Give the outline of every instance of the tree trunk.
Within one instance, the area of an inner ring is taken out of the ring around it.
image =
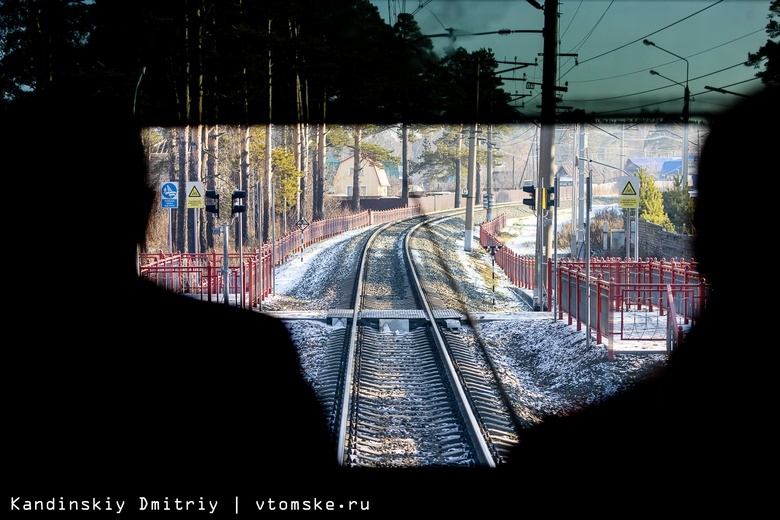
[[[189,164],[188,173],[186,176],[189,181],[196,181],[200,180],[200,127],[199,125],[189,127],[190,131],[188,135],[189,141]],[[199,218],[199,212],[198,208],[193,208],[189,211],[188,230],[189,252],[196,253],[200,253]]]
[[[266,186],[263,210],[264,217],[263,222],[262,238],[261,242],[270,242],[271,233],[270,227],[274,224],[272,209],[273,211],[272,202],[272,142],[271,138],[273,126],[269,123],[266,125],[265,146],[265,166]]]
[[[194,75],[196,83],[195,90],[195,121],[203,122],[204,86],[203,42],[204,36],[202,0],[195,5],[194,16],[195,29],[193,35],[195,39],[194,46],[196,70]],[[204,124],[198,124],[193,135],[196,154],[194,164],[193,181],[204,181],[204,151],[207,145],[206,130]],[[204,211],[199,208],[194,208],[194,221],[196,236],[196,252],[202,252],[208,249],[205,236],[206,230]]]
[[[317,126],[316,133],[317,151],[313,169],[314,194],[313,215],[313,220],[317,220],[324,219],[324,205],[325,179],[327,170],[326,159],[326,131],[325,124],[322,123]]]
[[[181,145],[180,150],[181,155],[180,162],[180,181],[182,201],[182,236],[186,246],[180,250],[186,252],[194,252],[189,250],[195,246],[194,230],[192,212],[186,208],[186,181],[188,180],[190,144],[190,126],[186,125],[182,133],[180,141]],[[191,79],[190,44],[189,40],[190,36],[189,26],[190,20],[189,12],[185,11],[183,40],[185,61],[183,67],[184,75],[182,100],[183,104],[182,111],[185,121],[191,121],[191,112],[190,85]],[[186,228],[186,239],[184,238],[185,226]]]
[[[217,190],[216,184],[218,148],[219,142],[218,136],[220,127],[216,125],[206,130],[208,143],[206,165],[206,177],[204,185],[206,189]],[[212,213],[205,213],[205,237],[207,250],[215,250],[213,229],[218,226],[218,218]]]
[[[305,166],[304,163],[302,150],[303,134],[303,124],[299,122],[293,125],[293,154],[296,167],[303,173]],[[302,204],[304,199],[303,195],[304,183],[303,178],[299,177],[297,181],[298,185],[298,189],[296,197],[296,222],[301,219],[303,215],[302,210]]]
[[[180,183],[178,183],[179,188],[178,193],[177,207],[175,211],[171,209],[168,210],[169,218],[168,228],[169,232],[168,242],[171,250],[168,252],[172,254],[175,251],[183,251],[182,247],[179,243],[179,239],[182,235],[180,232],[178,224],[181,220],[180,216],[181,200],[181,196],[182,192]],[[168,180],[175,183],[177,179],[176,170],[177,172],[176,163],[177,159],[176,150],[177,134],[175,129],[168,133],[167,139],[169,143],[168,148]]]
[[[298,63],[299,57],[296,50],[293,66],[296,68],[295,74],[296,116],[297,121],[293,129],[294,153],[295,163],[297,167],[304,175],[298,178],[298,190],[296,200],[296,222],[304,217],[303,205],[305,204],[306,196],[305,198],[306,182],[305,178],[306,170],[306,156],[304,149],[306,146],[306,129],[305,122],[307,118],[304,112],[304,95],[303,86],[298,69]],[[292,40],[297,40],[299,33],[299,26],[290,22],[290,35]]]
[[[238,189],[246,191],[249,184],[249,163],[248,165],[250,135],[249,134],[249,126],[241,125],[242,135],[242,146],[239,176]],[[247,236],[247,217],[246,213],[240,213],[237,218],[235,227],[236,231],[235,236],[235,243],[237,252],[240,245],[246,242]],[[245,208],[247,207],[246,198],[241,201]]]
[[[265,167],[266,183],[267,187],[265,195],[265,203],[263,207],[264,214],[262,239],[258,240],[261,242],[271,242],[274,234],[273,227],[275,222],[274,215],[273,192],[272,161],[272,139],[271,139],[273,127],[271,123],[272,119],[272,55],[269,47],[267,62],[268,67],[267,74],[268,107],[268,121],[266,126],[265,145]],[[268,19],[268,32],[270,37],[272,21]]]
[[[354,130],[354,150],[353,183],[353,190],[351,202],[351,208],[354,213],[357,213],[360,209],[360,169],[361,141],[362,129],[360,126],[356,126]]]
[[[458,129],[456,139],[457,137],[457,153],[455,161],[455,196],[454,207],[459,209],[461,201],[461,157],[462,145],[463,125],[461,124]]]
[[[402,191],[401,196],[403,206],[408,206],[408,125],[405,121],[402,126]]]
[[[189,127],[186,126],[178,131],[178,185],[179,201],[177,215],[177,252],[187,252],[187,243],[186,224],[187,220],[186,195],[186,189],[188,152],[187,137],[189,133]]]

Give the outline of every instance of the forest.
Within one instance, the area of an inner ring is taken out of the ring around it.
[[[468,52],[461,48],[439,57],[411,15],[400,13],[392,26],[384,22],[375,6],[365,0],[259,2],[207,0],[5,0],[0,6],[0,110],[32,95],[72,91],[121,98],[143,129],[152,186],[175,181],[183,197],[186,181],[202,181],[207,189],[219,192],[224,208],[219,218],[229,218],[230,195],[238,190],[247,191],[247,212],[234,227],[236,240],[253,247],[269,239],[271,221],[282,229],[302,217],[312,221],[346,209],[327,204],[327,160],[331,155],[355,157],[355,188],[347,211],[360,211],[359,162],[364,157],[401,164],[404,172],[417,168],[436,176],[460,176],[467,149],[456,144],[464,121],[485,121],[497,125],[528,124],[516,110],[496,73],[501,67],[490,49]],[[211,250],[217,215],[187,208],[181,202],[176,210],[154,224],[169,223],[175,251]],[[451,137],[438,143],[436,157],[428,153],[425,163],[413,164],[364,138],[394,127],[405,141],[430,142],[430,134],[447,129]],[[767,63],[764,82],[773,82],[776,48],[769,43],[750,58],[757,63]],[[771,18],[767,32],[776,38],[777,24]],[[403,202],[407,186],[404,176],[400,197]],[[776,14],[777,2],[772,2],[770,13]]]
[[[32,93],[74,90],[124,98],[141,126],[149,157],[151,182],[176,181],[183,195],[186,181],[198,180],[221,193],[223,202],[235,189],[252,187],[256,202],[242,221],[243,243],[257,245],[257,233],[268,241],[271,206],[282,216],[294,205],[307,204],[297,212],[310,220],[324,217],[325,148],[350,143],[356,157],[383,154],[374,146],[361,151],[362,126],[369,120],[373,126],[407,121],[441,123],[462,118],[465,106],[489,112],[492,119],[511,121],[518,117],[499,81],[491,73],[498,65],[489,49],[471,53],[461,50],[440,59],[411,16],[401,14],[392,28],[381,19],[376,7],[363,0],[268,2],[189,0],[162,2],[146,0],[34,1],[9,0],[0,6],[0,20],[4,28],[0,103],[14,103]],[[171,216],[175,251],[209,250],[213,244],[211,216],[180,206]],[[355,190],[352,211],[359,211],[359,190]],[[263,221],[261,232],[246,223]],[[277,195],[273,205],[268,197],[274,187]],[[310,186],[310,200],[300,200]],[[263,216],[254,214],[262,206]]]

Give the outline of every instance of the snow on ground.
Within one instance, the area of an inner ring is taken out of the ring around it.
[[[302,251],[291,256],[288,261],[276,268],[274,280],[275,295],[271,295],[268,301],[272,300],[274,296],[287,294],[299,284],[303,276],[307,281],[306,285],[313,291],[324,286],[331,270],[322,268],[324,263],[328,263],[328,259],[336,259],[335,255],[322,254],[343,244],[351,238],[367,231],[370,227],[365,227],[344,232],[333,237],[310,245]]]
[[[582,330],[564,320],[555,320],[551,313],[525,311],[518,290],[496,265],[495,305],[490,305],[491,288],[474,270],[477,262],[490,262],[490,256],[479,247],[478,231],[473,238],[476,245],[469,253],[463,250],[463,232],[448,233],[455,242],[438,246],[453,253],[450,257],[461,264],[460,272],[472,272],[462,277],[464,282],[476,284],[479,293],[485,295],[477,304],[481,308],[469,313],[474,321],[461,327],[460,332],[467,342],[478,342],[485,346],[518,407],[518,414],[528,426],[551,414],[563,414],[599,401],[627,388],[665,366],[667,357],[665,351],[649,351],[640,355],[616,352],[610,361],[607,346],[597,343],[594,334],[589,339]],[[282,302],[286,295],[314,298],[325,282],[338,273],[338,265],[330,265],[344,257],[337,253],[353,236],[369,231],[363,227],[311,245],[276,269],[276,294],[266,299],[270,306],[274,301]],[[287,320],[287,325],[298,348],[306,378],[316,387],[320,363],[323,356],[322,338],[333,326],[316,320]],[[524,228],[517,238],[507,242],[514,249],[527,233]]]
[[[473,233],[472,239],[473,243],[472,251],[464,251],[465,231],[461,231],[454,239],[454,246],[452,250],[462,268],[460,272],[466,273],[461,281],[469,284],[476,289],[475,293],[482,295],[482,300],[486,302],[499,299],[502,312],[526,311],[528,304],[522,299],[517,290],[504,273],[499,265],[490,260],[492,275],[490,283],[475,270],[475,256],[490,258],[479,245],[479,227]],[[472,301],[477,299],[473,296]]]

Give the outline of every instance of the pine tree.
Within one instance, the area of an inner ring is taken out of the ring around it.
[[[640,218],[652,223],[659,225],[665,230],[674,232],[674,227],[664,209],[663,199],[662,194],[655,184],[654,180],[649,174],[645,168],[640,168],[638,174],[640,181]]]
[[[757,52],[748,54],[748,60],[744,64],[758,69],[763,63],[764,69],[756,73],[756,76],[760,78],[765,85],[780,84],[780,45],[777,40],[780,35],[780,0],[772,0],[770,4],[766,32],[770,39]]]
[[[689,187],[683,185],[681,176],[677,175],[673,179],[673,188],[662,193],[663,205],[665,210],[677,233],[686,234],[693,234],[693,219],[695,207],[694,200],[689,193]]]

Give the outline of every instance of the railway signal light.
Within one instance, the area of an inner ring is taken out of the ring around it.
[[[555,187],[550,187],[546,189],[546,195],[545,208],[551,208],[556,206]]]
[[[219,207],[219,193],[215,190],[205,190],[205,198],[214,200],[211,202],[207,202],[205,206],[206,211],[210,213],[214,213],[218,219],[220,210]]]
[[[245,212],[246,208],[244,201],[246,194],[246,190],[235,190],[232,195],[232,204],[231,217],[237,213],[241,213]]]
[[[533,210],[535,209],[536,189],[534,186],[530,185],[528,186],[523,186],[522,189],[525,192],[531,194],[531,198],[524,198],[522,202],[527,205]]]

